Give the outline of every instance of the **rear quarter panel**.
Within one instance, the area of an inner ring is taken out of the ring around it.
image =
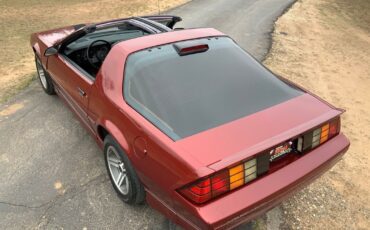
[[[95,121],[95,127],[102,126],[111,134],[124,150],[129,158],[145,188],[155,195],[164,202],[171,206],[173,203],[173,197],[177,195],[175,189],[183,185],[189,181],[195,180],[202,176],[212,173],[213,171],[203,166],[188,154],[182,154],[183,150],[176,148],[174,142],[155,127],[133,109],[129,105],[125,103],[122,90],[123,86],[123,74],[124,66],[127,55],[119,49],[113,47],[104,62],[96,78],[95,84],[95,88],[92,92],[89,104],[90,115]],[[101,144],[103,140],[98,139]]]

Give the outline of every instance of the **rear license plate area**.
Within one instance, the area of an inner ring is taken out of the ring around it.
[[[293,142],[291,141],[287,142],[286,142],[270,150],[270,162],[272,162],[277,161],[277,160],[282,158],[292,152],[293,152]]]

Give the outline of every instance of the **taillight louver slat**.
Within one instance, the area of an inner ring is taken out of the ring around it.
[[[270,167],[270,154],[271,148],[259,154],[254,158],[244,161],[236,165],[220,171],[208,177],[186,186],[180,189],[179,192],[188,199],[197,204],[202,204],[221,195],[236,189],[245,185],[256,179],[260,176],[268,172]],[[340,119],[338,117],[312,130],[305,133],[293,140],[289,140],[289,143],[296,143],[296,152],[304,153],[324,143],[339,133],[340,129]]]
[[[259,176],[265,174],[267,172],[268,172],[270,164],[270,154],[267,152],[260,154],[257,157],[257,176]]]
[[[324,141],[328,140],[329,130],[329,124],[327,124],[323,126],[321,130],[320,144],[326,142]]]
[[[255,157],[253,159],[246,161],[228,169],[222,170],[216,174],[212,175],[208,178],[201,180],[189,186],[187,186],[180,190],[180,193],[192,201],[199,204],[204,203],[211,199],[219,196],[230,191],[240,187],[248,183],[257,178],[257,169],[258,161]],[[268,157],[264,157],[259,160],[265,159],[267,163],[259,163],[264,171],[266,171],[266,165],[268,165],[268,161]]]
[[[318,146],[323,143],[324,143],[334,136],[339,133],[339,129],[340,119],[336,118],[329,122],[330,123],[325,123],[319,127],[315,129],[304,134],[301,140],[299,138],[298,141],[303,141],[303,144],[302,149],[297,149],[301,152],[306,152]],[[300,144],[298,144],[299,148]]]
[[[312,148],[313,148],[319,145],[320,144],[321,132],[321,128],[317,128],[319,129],[315,129],[313,132],[312,144]]]

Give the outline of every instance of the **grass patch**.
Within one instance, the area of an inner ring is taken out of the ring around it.
[[[346,19],[350,20],[356,25],[369,32],[370,32],[370,1],[368,0],[336,0],[336,3],[341,11],[340,11]]]
[[[264,230],[268,229],[266,227],[266,221],[264,220],[265,219],[259,218],[255,220],[253,224],[253,230]]]
[[[152,14],[156,14],[158,9],[158,0],[65,0],[61,1],[57,0],[49,0],[45,1],[35,0],[0,0],[0,32],[1,30],[0,42],[2,46],[0,50],[0,101],[4,101],[10,95],[14,95],[14,91],[24,88],[32,77],[30,77],[34,71],[33,54],[29,44],[30,33],[76,24],[90,22],[96,22],[119,18]],[[160,3],[161,12],[168,9],[187,2],[189,0],[161,0]]]
[[[2,97],[0,97],[0,104],[1,104],[7,101],[13,96],[30,85],[33,81],[37,79],[37,73],[35,72],[33,73],[24,75],[23,78],[23,80],[21,80],[16,84],[14,88],[8,90],[2,94]]]
[[[334,23],[344,22],[358,27],[370,33],[370,0],[327,0],[322,3],[320,8],[320,12],[325,16],[330,17],[336,17],[331,21]]]

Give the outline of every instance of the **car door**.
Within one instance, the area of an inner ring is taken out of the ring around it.
[[[58,92],[67,102],[74,111],[85,124],[91,131],[93,130],[89,122],[87,114],[88,114],[89,95],[91,90],[94,83],[94,79],[81,72],[77,67],[71,64],[62,54],[58,53],[48,57],[47,66],[48,73],[49,73],[56,84],[56,88]]]

